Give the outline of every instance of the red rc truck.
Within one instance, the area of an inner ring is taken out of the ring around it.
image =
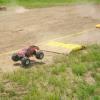
[[[31,46],[30,46],[21,50],[19,50],[16,54],[15,52],[12,56],[12,60],[16,62],[18,61],[22,61],[21,62],[23,66],[27,66],[30,65],[30,61],[29,57],[32,57],[34,55],[36,58],[41,60],[42,58],[43,60],[44,54],[42,51],[40,51],[39,47],[33,45]]]

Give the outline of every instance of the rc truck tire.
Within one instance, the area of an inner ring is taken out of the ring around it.
[[[13,54],[12,56],[12,60],[16,62],[19,60],[19,56],[17,54]]]
[[[41,51],[37,51],[36,54],[36,58],[41,60],[42,59],[44,58],[44,53]]]
[[[23,57],[21,60],[22,65],[25,66],[29,66],[30,64],[30,59],[26,58],[28,57]]]

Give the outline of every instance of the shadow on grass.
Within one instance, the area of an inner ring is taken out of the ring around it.
[[[24,66],[20,63],[22,62],[18,62],[14,64],[15,67],[18,66],[26,69],[29,68],[33,67],[37,65],[44,65],[45,63],[41,61],[39,61],[31,60],[31,61],[30,65],[26,66]]]

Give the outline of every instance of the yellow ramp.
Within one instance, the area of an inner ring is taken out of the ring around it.
[[[74,51],[78,50],[83,49],[83,46],[82,45],[74,44],[67,44],[60,42],[49,42],[48,45],[51,46],[62,48],[70,49],[70,50]]]
[[[96,28],[100,28],[100,24],[98,24],[97,23]]]

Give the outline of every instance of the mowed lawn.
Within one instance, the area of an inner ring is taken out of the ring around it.
[[[63,5],[74,4],[87,3],[98,3],[96,4],[100,3],[100,0],[0,0],[0,5],[12,5],[10,6],[18,5],[27,7],[31,8],[38,7],[45,7],[52,6]]]
[[[0,74],[0,100],[100,100],[100,45],[94,45],[90,46],[84,50],[74,53],[76,52],[74,52],[68,56],[58,55],[60,56],[53,57],[55,58],[53,63],[49,65],[42,64],[42,63],[34,65],[30,68],[22,68],[18,71],[12,73],[2,74],[2,77]]]

